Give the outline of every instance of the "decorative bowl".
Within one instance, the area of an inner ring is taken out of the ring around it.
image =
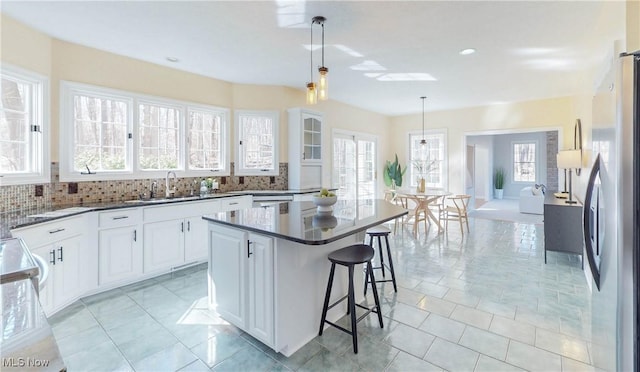
[[[334,209],[332,207],[337,201],[337,196],[332,196],[322,197],[314,195],[312,198],[313,203],[317,206],[317,211],[320,212],[330,212]]]

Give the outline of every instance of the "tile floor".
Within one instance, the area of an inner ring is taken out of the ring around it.
[[[392,237],[395,267],[399,286],[396,294],[389,283],[381,284],[384,329],[379,329],[375,314],[359,323],[359,353],[353,355],[350,336],[331,328],[288,358],[274,352],[220,318],[206,307],[207,279],[206,266],[201,265],[82,299],[49,319],[69,371],[103,371],[124,370],[147,371],[276,371],[281,370],[304,371],[510,371],[514,370],[567,371],[593,371],[590,341],[591,316],[590,298],[578,257],[549,252],[547,265],[543,262],[543,231],[541,226],[477,219],[471,219],[471,232],[462,237],[457,229],[451,229],[447,235],[431,230],[416,240],[407,230]]]

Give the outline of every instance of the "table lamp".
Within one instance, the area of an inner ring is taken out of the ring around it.
[[[572,199],[572,169],[578,169],[582,167],[581,152],[580,150],[563,150],[557,153],[557,165],[559,169],[565,169],[569,171],[569,194],[568,199],[564,202],[568,204],[574,204],[578,202]]]

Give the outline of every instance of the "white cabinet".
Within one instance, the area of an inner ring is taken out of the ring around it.
[[[225,227],[210,223],[209,228],[210,257],[209,270],[212,279],[209,289],[209,296],[211,303],[223,318],[237,326],[272,348],[275,344],[274,307],[274,239],[265,236]]]
[[[143,274],[142,258],[143,260],[142,246],[141,213],[139,208],[118,210],[99,213],[98,252],[98,260],[99,264],[98,277],[100,286],[117,283],[123,283],[130,280],[134,280]]]
[[[44,258],[49,264],[49,276],[40,294],[40,300],[46,314],[49,315],[74,301],[86,292],[97,286],[96,267],[97,260],[92,259],[91,245],[87,243],[87,236],[83,234],[88,227],[84,216],[78,216],[23,228],[12,231],[13,235],[23,239],[32,252]]]
[[[184,264],[184,221],[181,219],[172,220],[149,223],[144,223],[144,273],[171,268]]]
[[[324,143],[323,128],[323,117],[321,113],[311,111],[299,108],[288,109],[289,119],[289,189],[293,190],[322,187],[322,148]]]
[[[207,200],[203,201],[179,203],[162,206],[145,207],[143,211],[144,256],[143,265],[144,273],[163,271],[207,259],[207,222],[201,218],[206,214],[219,212],[221,208],[221,200]],[[250,200],[250,197],[232,198],[227,203],[235,201],[241,205],[242,201],[246,199]]]

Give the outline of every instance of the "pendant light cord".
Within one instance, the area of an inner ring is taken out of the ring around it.
[[[310,62],[310,82],[313,82],[313,26],[314,22],[312,19],[310,30],[310,51],[311,55]]]
[[[422,130],[423,142],[425,139],[425,123],[424,119],[425,113],[425,101],[426,97],[424,95],[422,98],[421,96],[422,102]]]
[[[324,22],[321,23],[322,31],[322,67],[324,67]]]

